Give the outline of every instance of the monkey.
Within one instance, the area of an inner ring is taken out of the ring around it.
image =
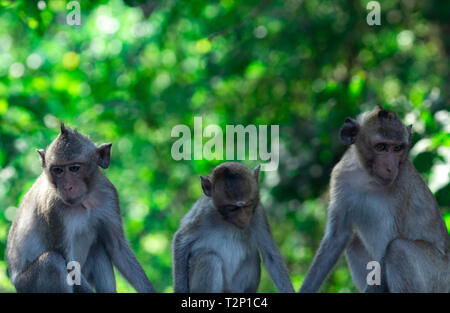
[[[88,136],[84,135],[61,124],[60,134],[51,143],[46,150],[38,149],[43,171],[23,198],[8,234],[7,247],[7,263],[12,283],[18,292],[51,292],[55,293],[90,292],[116,292],[116,286],[113,265],[138,292],[155,292],[153,287],[126,240],[123,229],[117,190],[101,170],[109,167],[110,161],[111,143],[102,144],[97,147]],[[79,282],[76,281],[77,273],[68,278],[72,268],[68,265],[73,261],[78,262],[81,270]]]
[[[225,162],[214,168],[210,176],[200,176],[202,189],[204,194],[181,220],[179,228],[174,235],[172,245],[174,290],[176,293],[223,292],[239,292],[252,293],[256,292],[260,281],[260,252],[264,263],[273,281],[280,292],[294,292],[286,266],[275,244],[264,209],[259,199],[258,179],[260,170],[260,165],[252,171],[246,166],[238,162]]]
[[[299,292],[316,292],[344,250],[353,281],[360,292],[448,292],[450,287],[449,250],[449,236],[439,207],[432,193],[413,165],[407,158],[411,143],[412,125],[405,126],[395,113],[379,106],[362,115],[358,122],[348,117],[340,130],[340,137],[349,148],[332,170],[330,184],[330,197],[327,222],[324,236],[310,268],[301,287]],[[369,280],[369,264],[372,260],[379,263],[379,282]]]

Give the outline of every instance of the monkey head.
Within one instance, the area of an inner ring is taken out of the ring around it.
[[[340,136],[343,142],[348,145],[354,144],[356,153],[361,164],[374,179],[379,183],[383,185],[389,185],[395,181],[402,163],[407,157],[411,141],[411,131],[412,125],[405,126],[394,112],[386,110],[380,106],[363,116],[359,122],[349,118],[346,119],[344,124],[341,129]]]
[[[68,128],[61,124],[61,132],[58,136],[48,147],[45,151],[41,149],[37,150],[40,156],[43,170],[52,187],[55,188],[58,196],[65,204],[71,205],[80,203],[89,192],[89,185],[93,177],[99,166],[105,169],[109,166],[110,160],[111,143],[103,144],[98,147],[86,136]]]
[[[258,177],[259,177],[260,166],[257,166],[252,172],[249,168],[242,164],[237,162],[225,162],[215,168],[210,176],[201,176],[201,183],[203,191],[205,195],[212,198],[214,205],[225,220],[230,223],[241,229],[245,229],[249,226],[255,210],[259,202]]]

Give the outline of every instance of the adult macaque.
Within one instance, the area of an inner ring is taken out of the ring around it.
[[[90,292],[94,289],[98,292],[116,292],[115,279],[113,269],[113,264],[138,292],[155,292],[124,237],[117,190],[97,166],[105,169],[109,166],[111,144],[103,144],[98,147],[86,136],[67,128],[62,123],[61,132],[46,150],[38,150],[42,163],[43,172],[24,197],[9,233],[7,245],[7,260],[12,282],[18,292]],[[67,266],[70,261],[77,261],[81,267],[81,285],[69,283],[68,275],[72,268]]]
[[[258,178],[260,167],[258,166],[253,172],[239,162],[225,162],[214,169],[210,177],[201,176],[201,183],[204,194],[194,205],[182,220],[180,227],[173,238],[173,264],[174,292],[256,292],[260,281],[260,253],[271,277],[280,292],[294,292],[293,288],[284,262],[275,245],[264,210],[259,200]]]
[[[338,259],[342,251],[346,248],[346,256],[354,283],[360,291],[371,292],[448,292],[450,288],[449,253],[449,237],[437,202],[421,177],[407,157],[411,141],[411,126],[404,126],[395,113],[379,107],[362,116],[359,122],[347,118],[340,132],[341,139],[350,147],[332,172],[331,179],[329,213],[325,234],[311,267],[299,292],[316,292]],[[381,265],[379,285],[368,285],[366,278],[370,271],[366,269],[369,261],[376,261]]]

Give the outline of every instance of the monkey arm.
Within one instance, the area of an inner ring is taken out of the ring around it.
[[[139,292],[154,293],[155,291],[152,285],[148,279],[145,273],[128,244],[124,237],[119,241],[120,242],[113,251],[112,258],[113,263],[132,286]]]
[[[130,247],[125,237],[121,223],[120,216],[118,222],[109,224],[108,227],[103,223],[101,230],[101,239],[113,263],[129,283],[135,288],[137,292],[151,293],[155,292],[153,287]]]
[[[256,232],[258,246],[262,256],[263,261],[270,275],[278,290],[285,293],[294,292],[294,291],[285,263],[278,250],[274,241],[266,215],[263,208],[259,206],[258,210],[260,213],[258,219],[260,219],[257,224],[259,227]]]
[[[317,253],[299,292],[310,293],[317,292],[326,277],[336,263],[338,259],[345,247],[351,235],[351,229],[347,219],[343,213],[346,212],[336,212],[334,206],[330,206],[330,215],[327,221],[327,227],[325,235],[321,243]]]
[[[76,293],[93,293],[93,291],[90,284],[83,274],[81,274],[81,284],[79,285],[74,285],[73,288],[73,292]]]
[[[112,262],[103,244],[99,241],[92,246],[91,246],[88,257],[83,267],[86,276],[84,277],[89,277],[92,281],[93,286],[95,286],[95,291],[98,293],[116,293],[116,285],[114,271]]]
[[[189,270],[188,266],[189,258],[189,251],[192,244],[192,240],[186,240],[186,236],[182,235],[182,228],[176,232],[173,239],[173,243],[172,247],[173,251],[173,270],[174,292],[177,293],[185,293],[189,292],[189,285],[188,281],[189,277]]]

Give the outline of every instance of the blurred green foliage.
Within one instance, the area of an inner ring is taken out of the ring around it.
[[[170,242],[181,218],[201,194],[198,175],[207,173],[219,162],[197,161],[174,161],[169,152],[175,139],[170,136],[172,127],[179,123],[193,127],[193,116],[202,116],[205,124],[280,124],[280,165],[278,171],[262,173],[261,198],[267,209],[275,239],[288,265],[295,288],[299,288],[320,241],[326,220],[327,190],[330,171],[345,149],[336,136],[345,116],[355,116],[379,103],[398,112],[406,122],[414,124],[413,148],[410,157],[435,194],[450,230],[450,109],[450,3],[446,1],[391,0],[381,1],[381,26],[367,26],[367,1],[276,0],[164,1],[81,1],[81,27],[66,24],[66,2],[61,0],[40,1],[41,10],[34,1],[0,1],[0,291],[14,291],[7,275],[5,252],[7,232],[21,199],[41,170],[36,148],[46,147],[57,134],[60,120],[90,136],[95,142],[113,142],[112,163],[106,174],[119,191],[127,237],[157,291],[172,292]],[[342,257],[322,290],[329,292],[357,291]],[[277,291],[264,270],[259,290],[263,292]],[[134,291],[121,276],[117,274],[119,291]]]

